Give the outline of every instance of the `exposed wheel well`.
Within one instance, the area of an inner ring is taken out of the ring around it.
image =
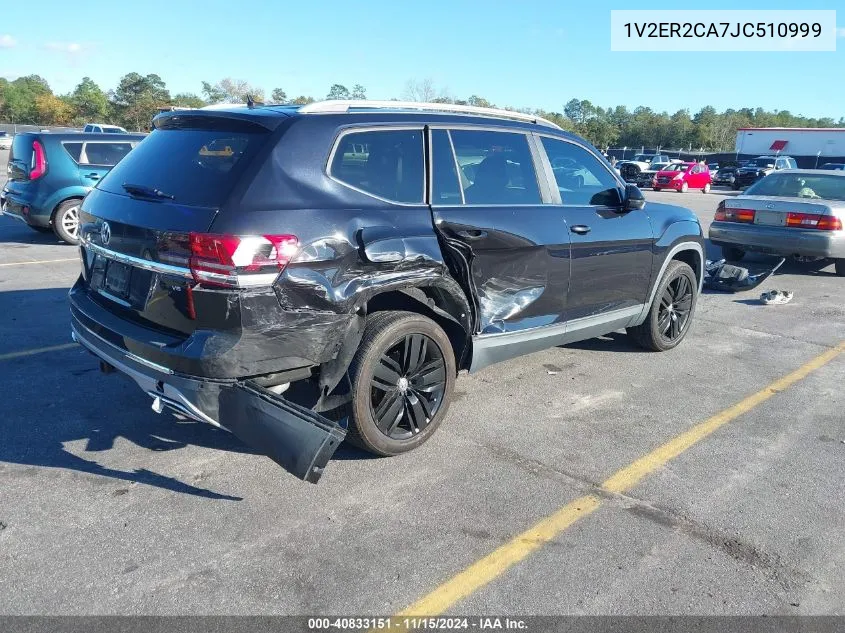
[[[421,287],[386,292],[376,295],[367,302],[367,313],[395,310],[400,310],[419,313],[435,321],[446,333],[451,343],[458,371],[469,366],[468,344],[470,335],[460,321],[466,317],[459,303],[439,287]]]
[[[54,207],[51,213],[50,220],[51,225],[54,223],[56,214],[60,206],[66,202],[72,200],[77,200],[81,202],[83,199],[83,197],[77,196],[70,196],[70,197],[60,200]]]
[[[678,252],[673,255],[672,260],[682,261],[690,266],[693,270],[696,276],[697,281],[701,282],[703,271],[701,258],[697,250],[691,249],[686,249]]]

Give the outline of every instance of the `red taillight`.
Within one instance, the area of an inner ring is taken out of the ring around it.
[[[29,174],[29,179],[34,180],[43,176],[46,172],[47,165],[44,147],[40,141],[34,141],[32,146],[33,152],[31,162],[31,170]]]
[[[843,230],[843,225],[842,220],[838,217],[826,215],[799,213],[791,212],[787,214],[786,226],[791,227],[821,230]]]
[[[189,266],[196,282],[206,286],[229,287],[251,287],[271,284],[288,263],[297,250],[298,240],[296,236],[289,235],[237,236],[199,233],[189,233],[191,254]]]
[[[755,211],[751,209],[731,208],[727,208],[722,201],[719,206],[714,217],[714,221],[736,222],[745,223],[753,223],[755,219]]]

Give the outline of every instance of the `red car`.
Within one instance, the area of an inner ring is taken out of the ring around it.
[[[659,191],[663,189],[674,189],[680,192],[686,192],[689,188],[698,189],[707,194],[711,189],[711,175],[707,165],[693,162],[671,164],[655,174],[652,184],[654,191]]]

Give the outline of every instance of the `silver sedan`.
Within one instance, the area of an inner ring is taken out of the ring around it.
[[[768,175],[751,186],[741,195],[721,201],[709,231],[710,242],[721,247],[726,260],[738,261],[749,251],[782,256],[802,256],[834,259],[836,274],[845,277],[845,172],[813,170],[782,170]]]

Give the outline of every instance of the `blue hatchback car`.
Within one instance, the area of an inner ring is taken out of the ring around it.
[[[0,212],[23,221],[35,230],[44,231],[53,230],[60,239],[72,245],[78,242],[79,205],[85,196],[110,169],[144,139],[145,135],[89,133],[20,133],[14,136],[8,163],[8,181],[0,196]]]

